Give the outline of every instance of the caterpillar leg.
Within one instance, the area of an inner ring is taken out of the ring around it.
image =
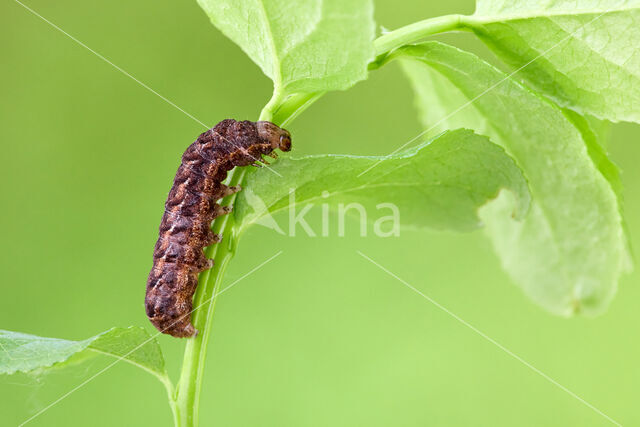
[[[211,268],[213,268],[212,267],[214,263],[213,259],[211,259],[207,258],[204,252],[205,251],[200,251],[197,256],[196,260],[192,263],[194,270],[195,271],[199,273],[199,272],[207,270]]]
[[[211,269],[214,265],[214,261],[215,260],[206,258],[203,253],[203,256],[199,259],[197,264],[196,266],[196,270],[198,273],[204,271]]]
[[[222,206],[218,204],[216,204],[213,211],[214,213],[214,217],[216,217],[230,213],[232,211],[232,207],[230,206]]]
[[[211,229],[207,230],[206,234],[203,240],[203,247],[206,247],[219,242],[222,240],[222,236],[223,235],[214,233]]]
[[[262,159],[257,159],[252,163],[250,163],[250,166],[261,168],[266,166],[270,166],[270,162],[269,164],[265,159],[261,158]]]
[[[222,192],[221,194],[222,198],[223,198],[236,193],[240,191],[242,187],[238,186],[229,186],[223,185],[222,188]]]

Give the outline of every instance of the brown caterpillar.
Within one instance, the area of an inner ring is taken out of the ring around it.
[[[288,152],[291,148],[291,138],[289,132],[268,121],[253,122],[228,119],[220,122],[213,128],[201,134],[195,142],[189,146],[182,156],[182,162],[177,172],[165,205],[165,211],[159,229],[159,236],[153,254],[153,266],[147,281],[145,304],[147,315],[153,325],[161,332],[177,337],[190,337],[198,333],[191,323],[192,300],[197,286],[198,273],[212,267],[213,261],[206,258],[203,248],[221,239],[210,230],[211,223],[216,217],[229,213],[231,208],[217,204],[218,200],[239,191],[240,187],[228,187],[222,183],[230,170],[237,166],[260,165],[256,162],[263,159],[262,155],[276,156],[273,150],[277,148]]]

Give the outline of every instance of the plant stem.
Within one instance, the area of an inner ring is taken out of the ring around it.
[[[176,391],[177,422],[175,427],[194,427],[198,425],[200,395],[205,365],[207,348],[216,301],[227,265],[234,254],[235,244],[235,237],[233,233],[234,217],[230,214],[217,218],[214,224],[214,232],[223,235],[222,241],[207,248],[206,255],[214,260],[214,267],[202,273],[199,278],[199,283],[194,300],[194,309],[192,317],[192,322],[198,331],[197,336],[187,340],[183,360],[182,370]],[[239,185],[246,173],[246,169],[236,169],[229,174],[230,185]],[[230,205],[235,199],[235,194],[228,197]]]
[[[322,96],[326,92],[317,92],[313,93],[300,93],[289,96],[279,105],[276,108],[271,114],[271,121],[283,127],[285,127],[314,102]]]
[[[395,49],[411,43],[415,42],[428,36],[440,33],[464,29],[464,16],[455,14],[437,17],[424,20],[408,25],[382,35],[374,41],[374,48],[376,59],[369,68],[375,68],[384,58],[388,54]]]
[[[284,94],[276,87],[274,87],[274,91],[271,98],[262,110],[260,115],[259,120],[273,121],[273,116],[276,110],[282,105],[283,101]]]
[[[173,417],[174,421],[174,425],[179,426],[179,414],[176,400],[175,399],[175,391],[172,383],[169,377],[165,374],[164,376],[156,376],[161,381],[165,388],[167,392],[169,402]]]

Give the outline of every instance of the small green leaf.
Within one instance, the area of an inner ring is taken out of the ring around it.
[[[147,371],[165,381],[167,376],[161,350],[156,340],[149,335],[144,329],[137,327],[113,328],[103,333],[81,341],[74,341],[55,338],[50,338],[10,331],[0,330],[0,374],[12,374],[16,372],[30,372],[47,368],[61,366],[79,358],[102,354],[122,359]]]
[[[265,216],[288,208],[293,204],[289,193],[295,188],[295,204],[302,205],[317,202],[335,204],[360,203],[368,213],[374,213],[380,203],[394,204],[399,210],[401,227],[422,227],[468,231],[481,226],[477,216],[478,208],[497,196],[501,189],[510,189],[518,203],[514,209],[519,215],[526,211],[529,199],[527,186],[519,169],[503,149],[471,131],[462,129],[443,133],[430,141],[408,150],[386,157],[363,157],[344,155],[324,155],[299,158],[283,158],[272,166],[282,177],[271,174],[251,174],[236,201],[234,211],[241,229]],[[356,176],[367,170],[360,178]]]
[[[624,270],[628,256],[621,215],[616,194],[618,187],[617,171],[598,144],[586,138],[557,106],[532,92],[474,55],[440,43],[431,42],[399,49],[393,56],[415,61],[411,67],[405,67],[420,97],[417,102],[423,106],[424,113],[432,103],[440,104],[443,111],[457,112],[447,119],[447,126],[481,127],[493,141],[503,146],[523,170],[532,194],[532,206],[524,221],[514,220],[511,215],[513,201],[509,194],[502,194],[499,200],[481,209],[480,214],[506,270],[534,301],[555,313],[568,315],[579,310],[593,314],[603,311],[615,293],[619,277]],[[440,92],[423,90],[422,85],[432,88],[434,72],[439,76]],[[425,113],[422,117],[425,128],[432,126],[440,119]],[[442,97],[439,93],[453,93],[452,98]]]
[[[276,93],[287,94],[345,89],[367,76],[367,65],[373,56],[372,42],[374,34],[373,8],[371,0],[247,0],[243,1],[225,0],[197,0],[215,26],[242,48],[274,83]]]
[[[474,15],[463,20],[470,27],[503,59],[515,68],[523,67],[516,76],[526,79],[529,85],[549,96],[562,106],[569,107],[581,113],[613,121],[640,121],[640,52],[637,47],[640,36],[640,0],[550,0],[542,2],[537,0],[477,0],[477,9]]]

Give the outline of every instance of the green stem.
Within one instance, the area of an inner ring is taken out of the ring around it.
[[[199,278],[199,283],[194,300],[194,309],[192,317],[192,322],[198,331],[198,336],[187,340],[183,360],[182,370],[176,391],[177,422],[175,427],[194,427],[198,425],[200,395],[205,365],[207,346],[210,335],[213,316],[217,298],[227,266],[234,254],[235,244],[235,237],[233,233],[234,217],[230,214],[218,218],[214,223],[214,232],[222,235],[223,239],[220,243],[209,246],[205,252],[208,258],[214,259],[214,267],[202,273]],[[240,185],[247,170],[238,168],[230,173],[229,181],[231,185]],[[235,199],[235,195],[228,197],[230,205]]]
[[[165,374],[164,376],[157,376],[158,378],[163,384],[167,392],[169,402],[173,417],[174,421],[174,425],[179,426],[179,410],[177,406],[175,391],[172,383],[169,377]]]
[[[274,87],[274,91],[271,98],[262,110],[260,116],[258,120],[273,121],[273,116],[276,110],[280,107],[283,102],[283,97],[284,95],[278,87]]]
[[[376,59],[370,68],[377,68],[375,64],[380,64],[388,54],[397,48],[412,43],[429,36],[445,32],[460,30],[465,29],[463,15],[446,15],[420,21],[400,28],[382,35],[374,41],[374,50]]]
[[[274,111],[269,113],[272,116],[270,120],[277,124],[279,124],[283,127],[285,127],[307,108],[323,95],[326,92],[316,92],[314,93],[300,93],[292,95],[285,99]]]

